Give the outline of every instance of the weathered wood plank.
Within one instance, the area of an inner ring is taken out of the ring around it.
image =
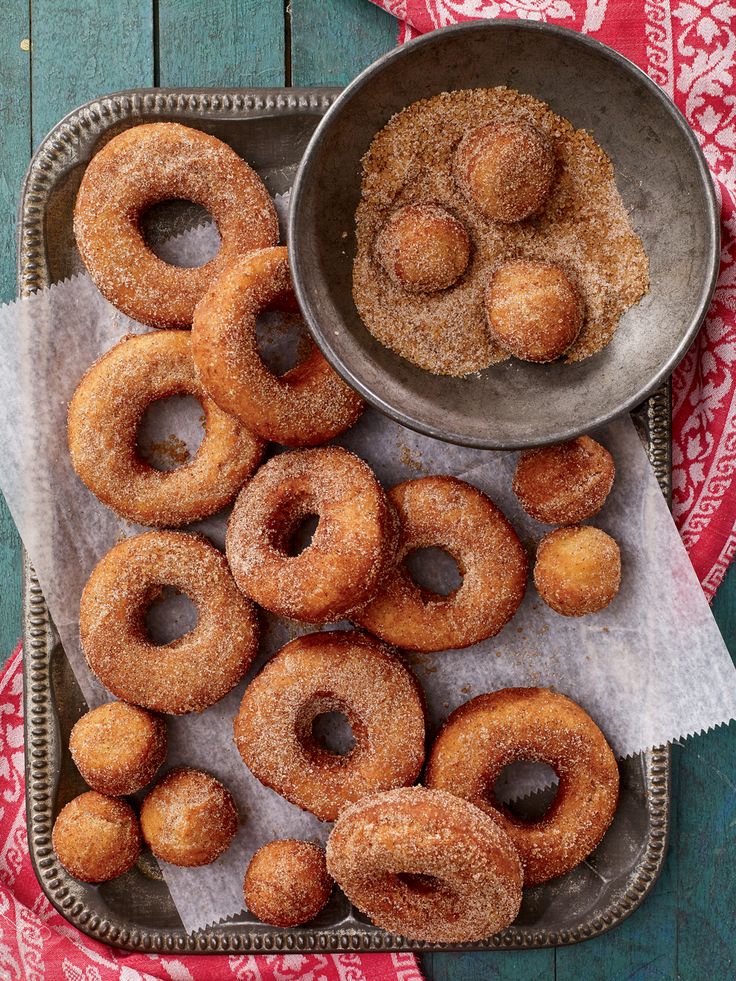
[[[0,20],[5,26],[0,33],[0,130],[2,134],[3,150],[0,154],[0,211],[5,218],[0,227],[0,303],[14,299],[16,292],[16,275],[15,218],[21,182],[29,159],[31,132],[30,114],[31,110],[29,15],[27,5],[7,0],[0,1]],[[20,542],[13,521],[0,495],[0,665],[11,652],[20,634],[21,589]]]
[[[198,0],[160,0],[158,13],[159,65],[159,83],[163,86],[225,86],[262,87],[283,85],[285,78],[284,0],[214,0],[205,4]]]
[[[68,0],[32,0],[32,109],[33,141],[35,146],[58,120],[77,105],[106,93],[126,88],[152,84],[154,63],[152,5],[151,0],[128,0],[122,3],[111,3],[104,0],[85,0],[79,3]]]
[[[320,0],[291,0],[291,79],[293,85],[345,85],[361,70],[396,44],[397,24],[395,19],[379,8],[365,0],[332,0],[327,4]]]

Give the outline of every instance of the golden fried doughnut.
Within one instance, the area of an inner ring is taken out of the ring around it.
[[[615,475],[614,461],[607,449],[587,435],[568,442],[526,451],[520,455],[513,478],[513,490],[525,511],[538,521],[555,525],[570,525],[586,520],[598,513],[605,502],[612,487]]]
[[[408,667],[384,644],[356,631],[315,632],[291,641],[278,652],[247,687],[234,726],[235,743],[245,763],[256,778],[298,806],[325,821],[333,821],[343,807],[371,793],[415,782],[424,760],[424,703],[421,689]],[[324,749],[313,736],[313,723],[318,716],[332,711],[346,715],[356,743],[350,752],[342,756]]]
[[[228,848],[238,828],[238,817],[236,805],[228,789],[210,774],[193,768],[177,768],[172,770],[149,792],[142,804],[140,818],[143,838],[157,858],[170,864],[185,867],[197,867],[212,863]]]
[[[195,306],[218,274],[238,258],[254,250],[275,245],[279,235],[277,214],[267,191],[257,174],[227,144],[204,132],[171,122],[136,125],[115,136],[92,158],[83,177],[75,205],[74,232],[81,257],[93,281],[106,298],[128,316],[154,327],[185,327],[191,324]],[[190,200],[208,210],[215,222],[222,242],[216,255],[202,266],[187,269],[164,262],[147,245],[139,223],[142,216],[153,204],[172,199]]]
[[[488,218],[502,222],[517,222],[539,210],[549,194],[555,171],[554,152],[547,138],[536,128],[525,122],[488,123],[468,132],[460,142],[455,152],[454,171],[459,187],[470,203]]]
[[[615,540],[598,528],[586,525],[560,528],[547,534],[539,543],[534,570],[534,583],[543,601],[558,613],[567,616],[581,616],[598,611],[608,606],[618,593],[621,579],[621,561],[619,547]]]
[[[334,884],[327,872],[324,850],[317,845],[306,841],[286,839],[272,841],[260,848],[253,856],[247,868],[244,883],[244,896],[247,909],[265,923],[283,928],[290,928],[310,921],[323,909],[329,900]]]
[[[393,282],[409,292],[435,292],[450,287],[465,273],[470,257],[470,240],[464,225],[447,210],[435,204],[411,204],[400,208],[392,213],[377,235],[374,248],[376,259]]]
[[[292,290],[286,248],[273,248],[252,253],[227,268],[214,283],[195,311],[192,336],[193,356],[203,385],[217,404],[263,438],[291,446],[309,446],[323,443],[351,427],[362,413],[364,402],[333,370],[311,340],[308,356],[283,376],[276,376],[262,360],[257,348],[256,317],[265,308],[296,309],[296,301]]]
[[[70,801],[57,816],[52,833],[52,844],[61,865],[75,878],[85,882],[96,883],[107,881],[125,873],[137,862],[141,846],[141,833],[138,819],[129,804],[122,800],[90,790]]]
[[[364,462],[346,450],[335,446],[282,453],[268,461],[241,491],[229,522],[226,539],[227,556],[236,581],[245,594],[273,613],[313,623],[324,623],[341,619],[344,613],[374,594],[395,556],[397,536],[396,517],[371,469]],[[292,535],[308,516],[315,515],[320,519],[309,547],[297,555],[289,554]]]
[[[471,801],[500,823],[518,850],[524,869],[524,884],[532,886],[567,872],[589,855],[602,839],[613,818],[618,800],[619,775],[616,760],[603,734],[587,713],[571,699],[545,688],[509,688],[475,697],[452,713],[438,735],[431,752],[426,778],[427,786],[451,793]],[[560,779],[557,795],[541,819],[533,821],[518,819],[492,797],[494,784],[504,767],[515,761],[543,762],[552,768]]]
[[[408,939],[442,943],[461,943],[481,940],[507,927],[519,913],[522,891],[522,873],[518,853],[499,824],[467,801],[438,790],[413,787],[382,793],[364,799],[341,813],[327,842],[327,868],[349,900],[378,926]]]
[[[122,517],[146,525],[174,527],[202,519],[229,504],[260,461],[264,443],[209,398],[198,379],[191,356],[191,338],[188,332],[166,331],[126,337],[89,368],[73,395],[68,412],[68,441],[73,467],[90,491]],[[201,402],[205,416],[205,433],[199,449],[191,461],[171,471],[158,471],[142,459],[137,451],[137,431],[149,404],[175,394],[192,395]]]
[[[430,652],[466,647],[499,632],[516,611],[524,595],[528,568],[526,553],[514,530],[502,513],[481,491],[459,479],[448,476],[431,476],[405,482],[392,488],[388,495],[399,516],[401,529],[397,564],[373,599],[349,615],[353,621],[390,643],[405,649]],[[432,546],[448,551],[457,564],[463,577],[461,585],[449,595],[432,593],[415,583],[403,561],[414,550]]]
[[[92,789],[113,796],[132,795],[149,783],[165,759],[167,748],[166,724],[162,718],[134,705],[118,701],[104,704],[82,716],[72,728],[69,739],[69,749],[73,760],[83,778]]]
[[[490,333],[495,341],[505,350],[521,360],[542,363],[551,361],[561,356],[577,337],[583,323],[582,308],[579,294],[561,268],[551,264],[528,260],[515,260],[505,263],[496,270],[486,294],[486,311]]]
[[[155,711],[176,715],[201,711],[224,696],[243,678],[258,648],[258,624],[252,603],[237,589],[224,556],[203,537],[170,531],[145,533],[119,542],[99,561],[84,589],[80,609],[80,640],[88,665],[103,684],[118,698]],[[185,593],[197,608],[197,625],[190,631],[167,644],[153,644],[145,628],[144,615],[166,585]]]

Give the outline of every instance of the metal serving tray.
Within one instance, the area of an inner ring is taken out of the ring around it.
[[[411,942],[373,927],[336,891],[329,905],[312,924],[289,931],[274,930],[243,913],[217,926],[187,935],[154,860],[147,854],[127,875],[97,887],[75,881],[58,863],[51,847],[51,828],[59,808],[85,788],[67,752],[69,730],[87,708],[65,656],[28,556],[24,559],[24,684],[28,838],[32,861],[42,887],[52,904],[74,925],[96,939],[132,950],[183,952],[397,950],[449,949]],[[80,267],[72,232],[73,203],[85,165],[99,146],[120,130],[143,121],[176,120],[205,130],[228,142],[261,172],[272,193],[287,190],[311,133],[339,90],[319,88],[254,90],[136,90],[99,99],[71,112],[44,140],[33,159],[24,184],[19,217],[18,284],[24,295],[65,278]],[[574,943],[597,935],[618,924],[641,903],[653,885],[664,861],[669,827],[670,753],[665,747],[625,760],[621,765],[621,802],[611,830],[591,859],[566,876],[526,892],[520,916],[514,926],[480,944],[468,945],[463,949],[530,948]],[[665,496],[670,494],[670,393],[665,385],[634,414]]]

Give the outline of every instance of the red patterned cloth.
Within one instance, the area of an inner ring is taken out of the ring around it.
[[[733,371],[736,358],[736,7],[731,0],[372,0],[399,18],[399,41],[464,20],[514,18],[548,22],[584,32],[618,50],[642,68],[673,98],[695,131],[715,177],[722,204],[722,242],[721,271],[714,300],[704,326],[673,378],[673,512],[705,594],[712,598],[736,550],[736,378]]]
[[[378,954],[341,953],[336,954],[184,956],[148,955],[129,953],[92,940],[71,926],[51,905],[40,888],[30,863],[25,818],[21,650],[17,649],[0,677],[0,981],[153,981],[160,978],[175,981],[325,981],[423,981],[414,955],[406,953]]]

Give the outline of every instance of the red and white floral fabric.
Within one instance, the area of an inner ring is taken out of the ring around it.
[[[736,5],[736,0],[372,0],[399,19],[399,42],[460,21],[497,18],[517,18],[548,22],[584,32],[618,50],[641,67],[673,98],[698,136],[713,173],[722,204],[722,257],[717,291],[703,329],[673,377],[673,411],[674,515],[707,597],[712,598],[736,550],[736,291]]]
[[[30,863],[25,820],[21,650],[17,649],[0,676],[0,981],[153,981],[160,978],[170,981],[353,981],[423,981],[414,955],[405,953],[379,954],[231,955],[153,955],[129,953],[92,940],[71,926],[51,905],[40,888]]]

